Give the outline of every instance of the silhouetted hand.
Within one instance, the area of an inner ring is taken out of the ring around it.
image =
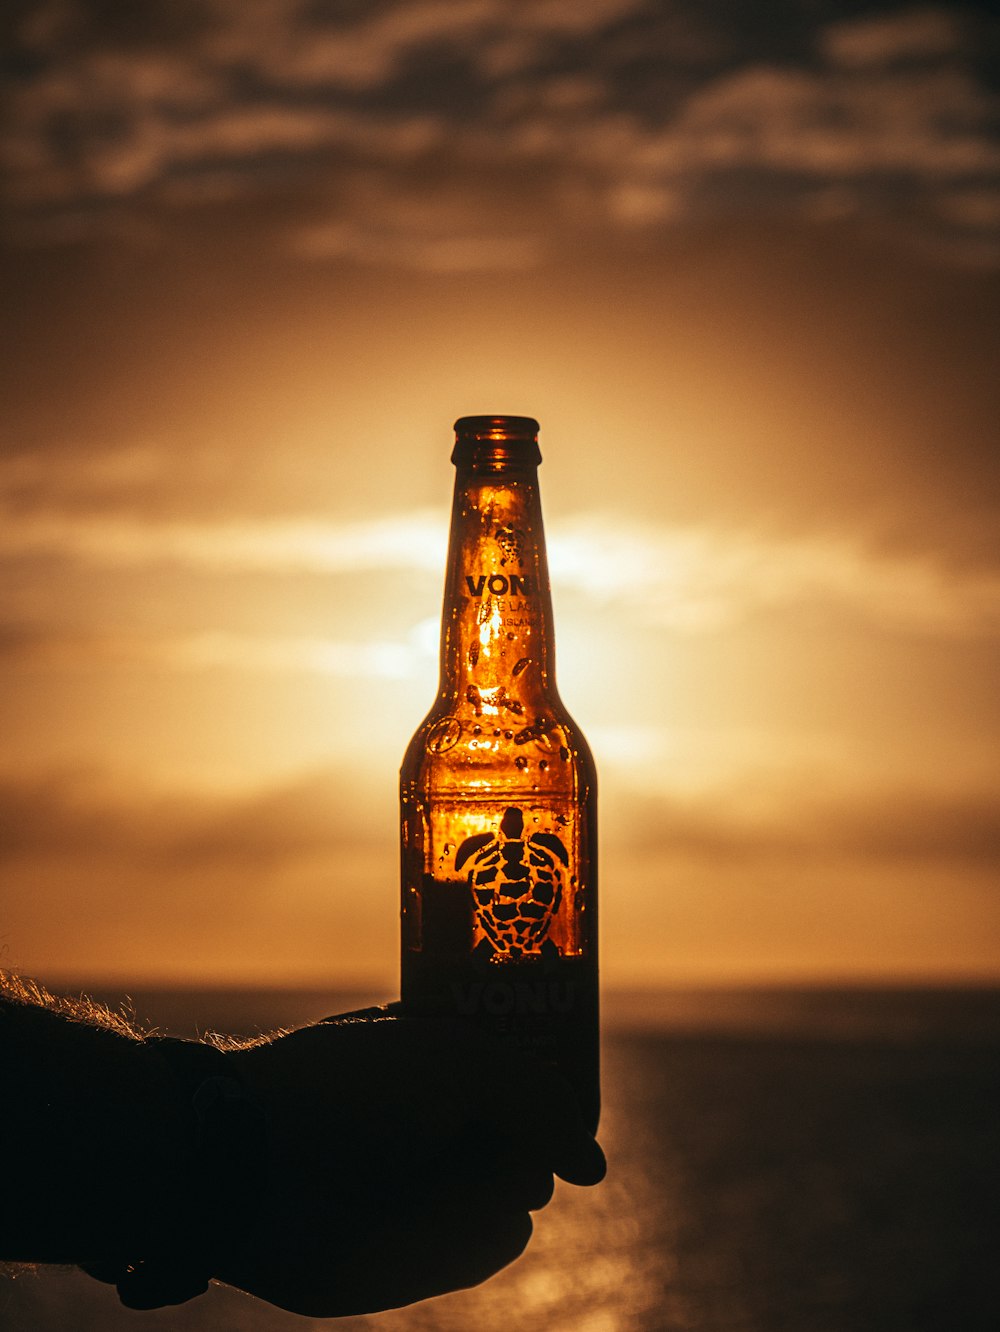
[[[292,1311],[313,1316],[334,1316],[388,1309],[481,1282],[515,1259],[527,1244],[532,1228],[529,1212],[545,1206],[553,1192],[553,1173],[574,1184],[596,1184],[606,1172],[602,1151],[584,1126],[571,1089],[555,1072],[458,1025],[412,1020],[385,1009],[331,1020],[228,1055],[239,1077],[263,1103],[269,1118],[271,1168],[258,1223],[244,1253],[216,1274],[220,1279]]]

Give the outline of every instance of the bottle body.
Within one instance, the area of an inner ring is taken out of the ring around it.
[[[442,624],[441,677],[437,700],[409,744],[401,769],[401,974],[403,1006],[418,1013],[450,1013],[474,1020],[559,1068],[576,1087],[585,1116],[595,1128],[599,1109],[596,772],[586,741],[560,701],[555,684],[551,603],[537,480],[537,424],[527,418],[465,418],[456,424],[456,482]]]

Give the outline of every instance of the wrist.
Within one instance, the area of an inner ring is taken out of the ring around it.
[[[172,1176],[182,1145],[180,1102],[168,1069],[136,1038],[28,1003],[5,1003],[0,1010],[4,1056],[5,1095],[0,1118],[9,1152],[4,1169],[5,1206],[0,1210],[0,1256],[11,1261],[73,1263],[119,1251],[121,1245],[145,1234],[155,1218],[149,1202]]]
[[[92,1276],[116,1284],[123,1303],[138,1310],[177,1304],[204,1292],[209,1282],[245,1244],[251,1232],[267,1174],[266,1124],[263,1108],[238,1078],[233,1059],[209,1044],[166,1038],[151,1038],[144,1042],[145,1053],[153,1056],[172,1079],[174,1098],[179,1104],[178,1131],[180,1146],[171,1176],[158,1196],[148,1200],[155,1223],[146,1229],[144,1242],[138,1238],[111,1260],[82,1265]]]

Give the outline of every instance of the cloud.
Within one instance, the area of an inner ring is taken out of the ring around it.
[[[349,772],[332,769],[310,772],[257,792],[230,796],[146,788],[110,771],[71,771],[0,781],[0,858],[8,863],[34,858],[82,858],[103,855],[158,870],[258,865],[272,869],[306,856],[334,857],[365,847],[388,847],[395,839],[395,816],[378,823],[371,811],[393,791],[353,764]],[[975,789],[944,794],[905,788],[817,794],[813,782],[767,784],[763,779],[752,794],[723,787],[708,789],[695,796],[644,796],[615,784],[609,791],[603,820],[615,855],[695,857],[709,864],[722,860],[850,860],[872,864],[940,861],[984,866],[1000,864],[1000,812],[991,793]]]
[[[360,170],[344,174],[335,201],[323,204],[323,219],[290,226],[287,245],[294,254],[314,260],[348,259],[368,265],[401,268],[430,273],[523,272],[537,267],[548,257],[551,241],[539,219],[530,215],[520,218],[512,202],[517,190],[507,173],[467,171],[460,176],[423,169],[410,172]]]
[[[360,18],[281,0],[248,5],[211,0],[198,20],[179,20],[144,45],[129,25],[28,21],[21,39],[30,56],[8,93],[4,158],[20,224],[80,207],[112,213],[138,203],[169,227],[173,208],[209,206],[221,172],[234,195],[266,194],[280,163],[283,217],[267,222],[273,242],[310,261],[376,263],[434,273],[521,270],[596,235],[612,246],[638,229],[658,235],[686,222],[767,212],[813,222],[829,219],[830,190],[840,189],[841,219],[890,221],[904,238],[938,246],[939,255],[1000,263],[995,231],[980,213],[937,207],[942,191],[993,188],[1000,168],[995,97],[978,69],[976,22],[943,8],[923,6],[816,26],[810,10],[777,47],[766,13],[750,29],[689,4],[665,14],[636,0],[510,4],[505,0],[416,0],[368,5]],[[412,216],[414,178],[450,183],[455,192],[493,170],[507,178],[534,222],[441,217],[432,228]],[[379,200],[350,188],[357,171],[383,173]]]
[[[936,206],[943,217],[971,229],[995,230],[1000,229],[1000,187],[995,187],[958,189],[949,194],[943,194],[938,200]]]
[[[766,779],[759,780],[753,792],[713,789],[688,797],[629,794],[626,804],[618,792],[609,815],[608,845],[620,856],[625,847],[644,856],[700,859],[708,863],[724,861],[793,861],[804,867],[809,862],[849,862],[887,864],[946,862],[956,865],[1000,867],[1000,810],[992,793],[979,791],[944,794],[905,789],[869,790],[864,794],[816,794],[814,774],[803,780],[768,785]]]
[[[610,514],[576,517],[552,540],[550,567],[554,580],[612,603],[624,600],[647,620],[680,632],[707,632],[764,611],[799,605],[839,605],[884,626],[906,631],[948,636],[996,632],[1000,625],[1000,575],[952,570],[932,556],[896,556],[872,551],[856,538],[834,534],[786,538],[704,528],[646,529]]]
[[[266,673],[303,673],[367,679],[403,679],[413,675],[421,657],[427,656],[420,642],[400,643],[385,641],[351,642],[313,638],[254,638],[215,631],[153,644],[153,651],[163,664],[187,670],[221,669]]]
[[[0,958],[28,974],[200,980],[330,984],[367,974],[391,988],[398,945],[398,860],[394,789],[354,768],[313,772],[253,793],[234,796],[150,789],[119,772],[75,771],[0,781],[0,854],[6,891],[0,933]],[[706,792],[699,801],[641,799],[605,786],[602,821],[608,851],[604,875],[604,972],[624,984],[701,972],[718,977],[760,975],[996,975],[996,883],[1000,838],[994,801],[977,789],[942,797],[900,789],[861,792],[839,799],[784,798],[767,811],[749,811],[728,791]]]
[[[994,635],[1000,628],[1000,574],[951,567],[938,556],[889,554],[867,548],[859,538],[838,534],[784,537],[708,527],[647,528],[610,513],[593,513],[565,520],[548,534],[549,567],[555,586],[624,610],[637,620],[684,634],[710,633],[755,616],[802,606],[834,606],[895,631],[956,638]],[[211,523],[141,521],[127,517],[8,512],[0,530],[0,558],[48,557],[113,568],[177,565],[212,574],[240,572],[355,573],[361,571],[420,571],[439,576],[444,564],[446,531],[437,510],[413,510],[355,522],[262,519]],[[248,648],[247,659],[262,669],[281,669],[282,663],[337,673],[365,660],[364,651],[377,652],[383,673],[404,669],[404,658],[391,643],[362,648],[301,639]],[[177,664],[238,662],[242,648],[234,641],[209,636],[174,649]]]
[[[0,947],[5,964],[28,971],[248,978],[340,977],[367,974],[390,979],[396,928],[396,822],[392,784],[375,784],[367,772],[331,770],[310,773],[255,793],[236,796],[150,788],[128,774],[92,770],[55,772],[23,780],[0,780],[0,862],[4,866],[5,898]]]
[[[365,17],[353,22],[303,20],[301,8],[287,3],[266,6],[266,19],[246,23],[246,7],[226,2],[217,7],[229,22],[207,44],[207,50],[229,62],[236,56],[254,64],[274,82],[288,86],[375,90],[393,79],[420,51],[444,51],[463,56],[487,69],[508,71],[532,65],[551,40],[594,38],[616,21],[642,7],[641,0],[580,0],[568,6],[561,0],[539,0],[527,6],[503,0],[408,0],[366,6]]]
[[[102,853],[139,864],[182,867],[193,862],[274,863],[318,852],[333,854],[379,839],[370,816],[371,783],[365,772],[327,770],[307,773],[285,783],[248,795],[235,796],[158,790],[140,785],[120,774],[93,770],[63,771],[22,779],[0,779],[0,858],[8,861],[30,857],[84,857]]]
[[[742,70],[708,85],[690,98],[676,124],[641,151],[646,164],[704,170],[761,168],[827,179],[897,172],[919,179],[995,172],[1000,166],[1000,149],[990,138],[991,101],[965,70],[940,69],[845,76],[835,72],[814,73],[762,66]]]
[[[415,235],[390,221],[381,225],[361,225],[356,222],[318,224],[300,229],[292,236],[290,248],[295,252],[311,259],[348,258],[368,264],[403,268],[430,273],[451,274],[486,272],[522,272],[538,267],[546,255],[545,243],[535,235],[448,234],[450,226],[440,235]]]
[[[342,524],[308,519],[235,520],[212,523],[142,521],[126,516],[95,517],[65,513],[7,514],[0,532],[0,557],[53,556],[113,566],[139,566],[162,563],[222,571],[268,571],[352,572],[364,569],[422,568],[438,572],[443,566],[447,534],[436,511],[420,510]]]
[[[492,0],[428,0],[420,4],[400,4],[378,7],[360,22],[305,28],[291,23],[284,30],[285,40],[268,49],[254,48],[252,56],[275,82],[291,86],[341,87],[356,90],[377,88],[389,81],[413,50],[429,46],[469,46],[484,37],[496,19],[499,6]]]
[[[162,186],[169,200],[182,201],[175,178],[240,166],[249,174],[243,186],[251,186],[254,164],[277,158],[310,159],[320,150],[347,150],[352,157],[390,162],[427,151],[441,135],[432,118],[406,116],[390,118],[360,115],[349,110],[289,104],[220,105],[197,117],[176,119],[157,112],[137,113],[118,135],[86,132],[76,152],[48,158],[21,133],[8,148],[9,162],[37,163],[40,169],[15,174],[15,188],[23,203],[69,202],[78,197],[92,201],[136,195],[150,186]]]
[[[312,637],[249,636],[219,630],[170,636],[96,632],[84,633],[49,631],[36,625],[0,625],[0,662],[73,668],[84,663],[103,662],[182,672],[222,671],[269,675],[316,675],[341,678],[403,680],[418,674],[427,660],[437,655],[437,640],[429,644],[422,626],[417,626],[408,641],[349,641]]]
[[[962,21],[959,15],[943,8],[927,7],[853,19],[832,24],[820,33],[819,46],[831,63],[852,69],[890,66],[896,64],[932,61],[936,58],[960,55],[966,44]]]

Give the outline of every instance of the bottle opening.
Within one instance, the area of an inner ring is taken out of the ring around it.
[[[459,418],[454,425],[456,440],[451,462],[457,464],[468,464],[493,471],[513,467],[536,467],[542,460],[537,441],[539,423],[534,418],[508,415],[478,415]]]
[[[539,422],[533,418],[521,416],[499,415],[478,415],[459,418],[454,424],[457,439],[492,441],[535,440],[539,431]]]

